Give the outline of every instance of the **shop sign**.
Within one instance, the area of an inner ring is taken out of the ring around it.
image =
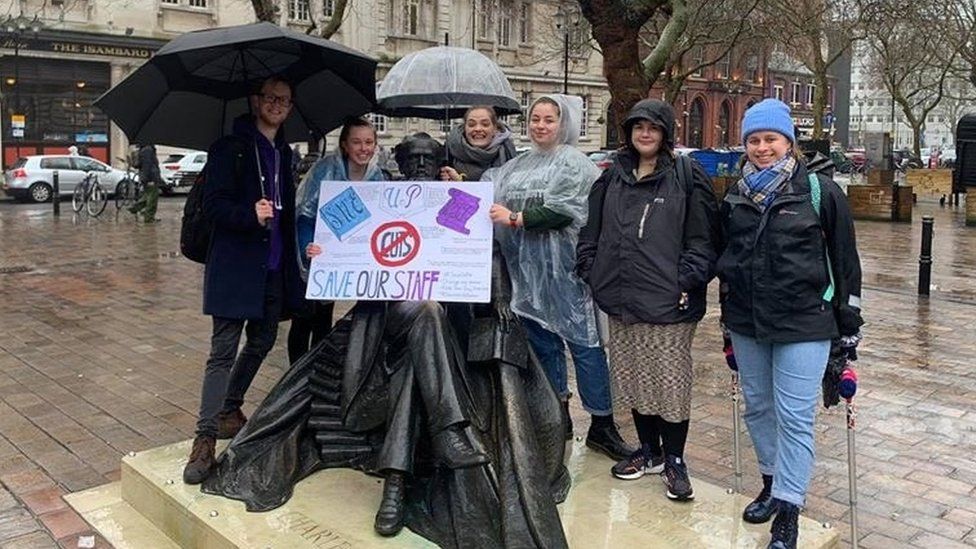
[[[59,53],[116,57],[142,59],[149,59],[153,54],[155,50],[145,47],[137,47],[122,45],[115,45],[59,40],[33,39],[8,39],[0,41],[0,48],[52,52]]]
[[[792,117],[792,120],[795,126],[800,127],[814,127],[814,121],[813,117]]]
[[[25,115],[21,114],[11,114],[11,130],[12,136],[20,138],[24,137],[24,133],[26,124],[26,119]]]

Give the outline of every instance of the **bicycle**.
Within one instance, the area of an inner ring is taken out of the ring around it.
[[[115,203],[117,210],[130,207],[141,198],[143,190],[142,185],[136,176],[136,172],[127,159],[120,157],[116,158],[125,164],[126,175],[118,184],[115,191]]]
[[[101,185],[95,172],[88,172],[79,184],[76,186],[72,195],[72,208],[75,213],[80,213],[84,207],[90,216],[96,217],[102,213],[107,205],[108,197]]]

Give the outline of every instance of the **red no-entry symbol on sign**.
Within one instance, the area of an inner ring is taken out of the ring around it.
[[[404,221],[394,221],[380,225],[373,233],[371,237],[371,252],[375,260],[384,267],[400,267],[412,261],[419,252],[421,240],[418,230],[412,225]]]

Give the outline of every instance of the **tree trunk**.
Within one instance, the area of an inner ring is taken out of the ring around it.
[[[321,37],[328,39],[332,37],[340,28],[344,18],[348,2],[347,0],[338,0],[335,5],[333,15],[322,30]]]
[[[614,0],[593,0],[580,3],[584,17],[590,22],[593,36],[602,49],[604,74],[611,94],[610,111],[613,120],[622,133],[621,123],[625,118],[630,108],[637,102],[647,97],[650,85],[645,75],[638,49],[640,25],[633,26],[628,24],[630,13]]]
[[[255,13],[256,19],[259,21],[269,22],[277,24],[278,22],[278,14],[276,13],[274,0],[251,0],[252,5]]]
[[[816,86],[814,94],[812,110],[813,122],[814,123],[812,137],[815,140],[824,138],[824,133],[823,122],[826,105],[828,98],[827,90],[828,86],[827,68],[821,57],[818,55],[815,61],[814,81]]]

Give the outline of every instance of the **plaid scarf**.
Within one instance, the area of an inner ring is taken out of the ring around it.
[[[791,178],[798,162],[792,155],[786,155],[772,166],[765,169],[760,169],[750,162],[746,162],[742,168],[742,177],[738,182],[739,188],[743,195],[747,196],[759,205],[763,210],[769,206],[777,195],[782,185]]]

